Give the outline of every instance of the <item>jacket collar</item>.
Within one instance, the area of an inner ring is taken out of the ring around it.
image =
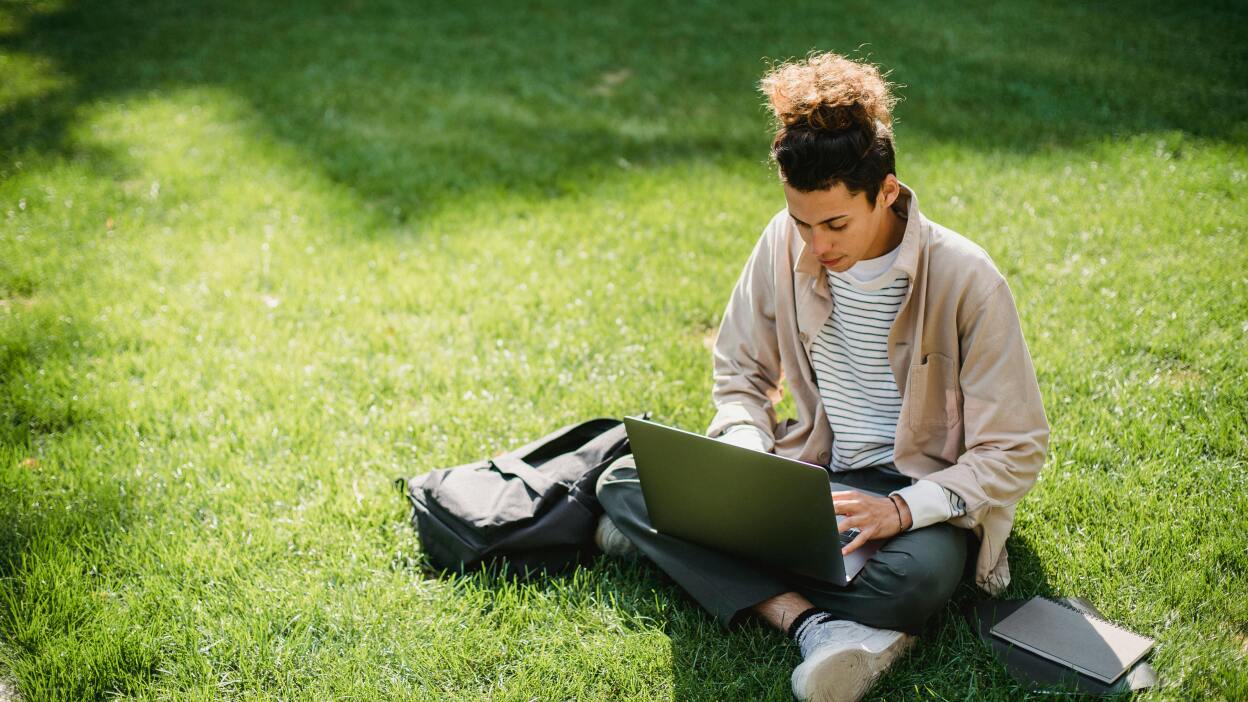
[[[916,274],[920,252],[925,244],[917,195],[907,186],[899,181],[901,191],[893,207],[905,210],[907,219],[899,254],[894,266],[905,273],[912,281]],[[800,274],[812,279],[810,283],[822,294],[826,293],[823,266],[808,245],[803,241],[794,269],[795,274]]]

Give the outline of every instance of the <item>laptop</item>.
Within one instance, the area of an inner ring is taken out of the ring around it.
[[[625,417],[624,421],[652,527],[659,532],[836,585],[846,586],[887,540],[871,540],[845,557],[840,549],[857,535],[856,529],[838,535],[838,520],[830,493],[836,490],[862,490],[831,482],[826,468],[764,452],[748,449],[636,417]]]

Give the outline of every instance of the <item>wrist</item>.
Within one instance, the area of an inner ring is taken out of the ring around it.
[[[903,532],[909,530],[913,524],[913,519],[908,504],[902,496],[895,494],[889,495],[889,499],[893,502],[898,514],[899,526],[899,531]]]

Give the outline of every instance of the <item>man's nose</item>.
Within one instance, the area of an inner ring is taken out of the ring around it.
[[[825,234],[821,234],[818,232],[812,232],[812,247],[815,254],[821,258],[830,250],[831,246],[830,238]]]

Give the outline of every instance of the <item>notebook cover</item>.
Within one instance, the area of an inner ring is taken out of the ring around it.
[[[1039,655],[1061,663],[1110,684],[1152,648],[1153,640],[1134,633],[1111,622],[1048,599],[1037,597],[1027,602],[1021,608],[992,627],[991,634]]]
[[[1150,688],[1160,684],[1160,679],[1147,660],[1140,660],[1112,684],[1105,683],[1008,643],[990,634],[990,628],[1023,606],[1026,601],[988,599],[968,604],[964,611],[966,618],[983,643],[989,648],[1011,676],[1035,690],[1059,692],[1077,692],[1096,695],[1114,695]],[[1077,609],[1099,617],[1100,612],[1084,598],[1071,597],[1060,600]]]

